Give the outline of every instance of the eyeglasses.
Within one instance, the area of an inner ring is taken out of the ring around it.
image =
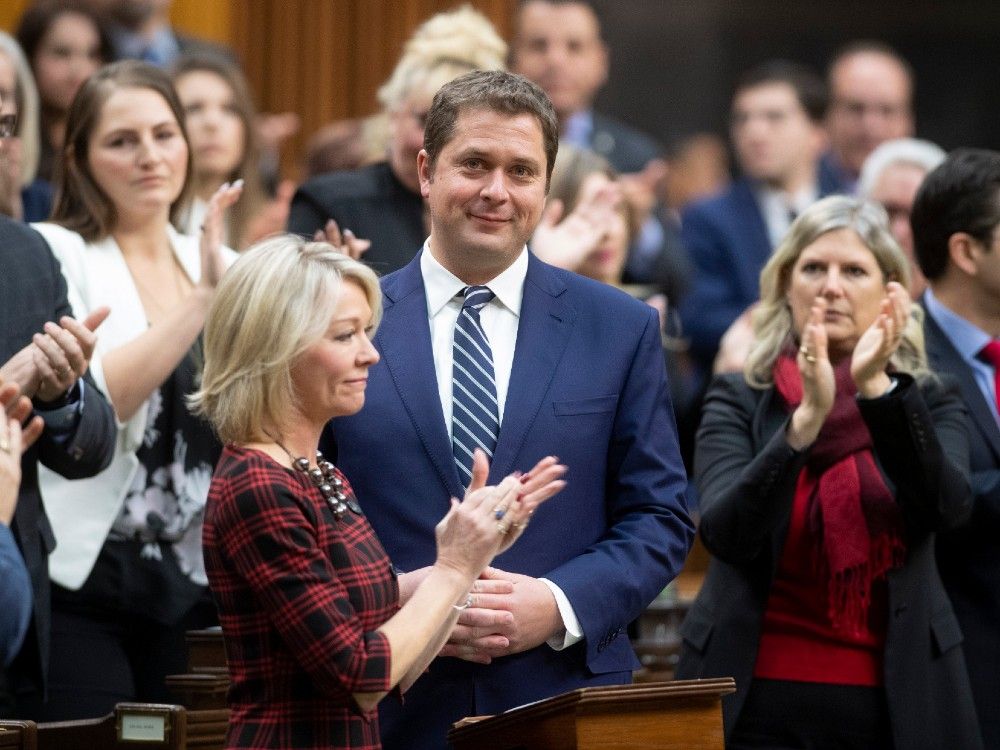
[[[7,114],[5,115],[0,115],[0,138],[6,138],[14,135],[17,123],[17,114]]]

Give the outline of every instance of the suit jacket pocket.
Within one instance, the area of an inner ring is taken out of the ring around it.
[[[558,416],[565,416],[613,412],[617,406],[618,394],[613,394],[580,399],[552,402],[553,411]]]
[[[695,605],[686,616],[679,629],[679,633],[685,643],[700,654],[704,654],[711,637],[714,626],[714,622],[707,612]]]
[[[947,610],[935,614],[931,619],[930,624],[932,636],[935,648],[935,656],[941,656],[962,643],[963,637],[958,621],[953,611]]]

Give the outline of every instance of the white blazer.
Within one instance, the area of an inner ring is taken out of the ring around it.
[[[81,587],[91,572],[106,538],[122,506],[139,464],[136,454],[145,433],[148,408],[144,403],[128,421],[117,423],[118,431],[114,457],[108,468],[91,478],[70,481],[39,465],[39,484],[47,513],[58,545],[49,558],[50,578],[61,586],[75,590]],[[86,243],[79,234],[51,223],[36,223],[31,226],[43,235],[60,263],[67,283],[69,301],[77,318],[81,319],[103,304],[109,306],[112,312],[99,329],[95,351],[90,362],[90,371],[98,387],[107,395],[107,387],[102,364],[104,354],[136,338],[147,329],[147,319],[136,287],[117,242],[110,236],[98,242]],[[198,238],[181,234],[168,225],[170,244],[178,262],[193,284],[200,280],[201,266]],[[230,248],[222,248],[228,266],[238,256]]]

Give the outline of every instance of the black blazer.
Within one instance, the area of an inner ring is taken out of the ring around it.
[[[358,238],[371,240],[372,245],[361,259],[380,275],[385,275],[406,265],[420,249],[428,234],[423,221],[423,201],[420,195],[409,190],[396,178],[387,162],[378,162],[355,171],[335,172],[315,176],[300,187],[293,198],[288,221],[288,231],[310,237],[331,218],[337,222],[341,230],[350,229]]]
[[[954,390],[931,378],[917,386],[909,375],[900,375],[900,385],[887,397],[859,401],[862,415],[872,435],[875,457],[890,490],[902,507],[906,526],[907,562],[888,576],[889,616],[885,649],[884,677],[895,749],[981,747],[961,645],[962,636],[934,563],[934,532],[962,522],[972,507],[968,478],[968,445],[963,407]],[[774,389],[754,390],[738,374],[718,377],[707,395],[697,445],[695,474],[701,497],[702,516],[700,533],[712,557],[703,587],[681,628],[682,651],[676,674],[678,678],[734,676],[737,693],[724,699],[724,724],[727,738],[735,725],[752,679],[763,613],[786,536],[797,478],[806,456],[792,449],[783,437],[789,413]]]
[[[933,317],[927,312],[924,325],[925,341],[930,366],[936,371],[949,374],[957,383],[961,397],[968,408],[971,481],[973,492],[973,511],[968,523],[937,537],[937,559],[944,585],[953,604],[965,638],[963,644],[985,746],[1000,747],[1000,621],[1000,459],[1000,431],[989,407],[974,380],[972,372]]]
[[[77,430],[66,443],[60,444],[45,432],[22,459],[22,478],[19,498],[12,527],[31,578],[34,597],[33,621],[21,652],[7,671],[9,687],[13,693],[43,689],[48,666],[50,619],[50,594],[47,559],[56,543],[39,494],[37,466],[39,462],[63,476],[73,479],[91,476],[103,470],[111,461],[116,434],[113,410],[87,374],[83,410]],[[57,261],[46,243],[36,231],[5,217],[0,217],[0,331],[3,337],[0,347],[0,363],[4,363],[18,351],[30,343],[33,334],[41,331],[46,321],[58,322],[60,316],[73,314],[67,299],[66,284]]]
[[[593,116],[593,128],[590,135],[590,148],[605,157],[617,171],[628,174],[642,171],[649,161],[662,156],[662,148],[646,135],[618,120],[595,112]]]

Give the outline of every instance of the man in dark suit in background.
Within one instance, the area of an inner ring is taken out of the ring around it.
[[[963,646],[985,747],[1000,748],[1000,413],[997,408],[1000,382],[1000,152],[966,149],[956,151],[926,177],[917,194],[911,216],[916,257],[930,285],[923,297],[925,342],[930,366],[936,372],[954,377],[969,411],[970,457],[974,505],[970,520],[962,528],[937,536],[937,564],[964,634]]]
[[[538,511],[516,546],[496,559],[485,583],[509,582],[512,593],[474,593],[472,607],[464,611],[446,653],[461,659],[438,658],[400,703],[390,695],[379,707],[386,750],[444,748],[449,724],[469,714],[493,713],[583,686],[628,683],[638,663],[623,630],[680,570],[693,534],[684,499],[685,475],[677,447],[656,310],[613,288],[542,263],[525,246],[541,215],[559,140],[555,115],[542,90],[521,77],[503,72],[475,72],[444,85],[433,101],[418,162],[421,190],[430,210],[431,234],[415,260],[382,281],[386,310],[374,340],[382,361],[370,371],[365,408],[356,416],[337,419],[332,426],[337,458],[394,563],[412,575],[435,560],[434,528],[452,496],[461,498],[474,446],[491,455],[490,483],[551,453],[568,467],[567,488]],[[400,580],[403,598],[412,587],[406,575]]]
[[[47,558],[56,543],[38,491],[38,462],[68,478],[90,477],[109,466],[116,434],[114,411],[86,373],[95,340],[94,331],[107,315],[107,308],[97,311],[83,323],[72,320],[66,285],[58,263],[45,241],[33,229],[0,215],[0,383],[17,383],[22,395],[32,399],[36,413],[45,421],[42,435],[22,456],[20,494],[11,527],[31,579],[34,601],[32,620],[25,643],[5,674],[0,670],[0,715],[29,717],[44,697],[49,655],[50,593]],[[0,138],[0,158],[4,158],[3,142]]]
[[[836,191],[854,195],[864,160],[882,143],[894,139],[913,136],[914,118],[912,107],[914,79],[911,67],[893,48],[883,42],[862,40],[849,43],[834,55],[828,66],[827,78],[830,100],[824,123],[829,137],[829,150],[821,157],[820,170],[822,178],[837,185]]]
[[[609,49],[602,38],[600,22],[593,6],[581,0],[526,0],[518,4],[511,47],[511,69],[537,83],[550,98],[558,118],[561,139],[576,146],[593,150],[605,157],[617,171],[627,174],[641,172],[651,161],[660,157],[660,148],[652,139],[614,118],[594,112],[593,106],[596,95],[607,81],[609,65]]]
[[[511,69],[537,83],[551,99],[558,118],[561,141],[598,152],[622,175],[621,182],[641,229],[629,253],[625,271],[626,282],[686,285],[687,265],[675,229],[658,203],[657,190],[666,173],[661,146],[646,135],[612,117],[596,112],[593,107],[598,92],[607,83],[610,52],[602,37],[601,24],[595,8],[582,0],[522,0],[517,9],[511,46]]]
[[[709,373],[723,333],[759,296],[759,274],[774,248],[787,231],[795,216],[818,198],[834,191],[836,186],[820,180],[816,165],[824,143],[821,123],[826,104],[825,88],[819,76],[800,64],[777,60],[748,71],[738,82],[733,98],[731,117],[731,134],[742,176],[720,194],[691,204],[682,214],[682,238],[695,270],[693,287],[680,308],[685,334],[690,338],[692,355],[704,375]]]

